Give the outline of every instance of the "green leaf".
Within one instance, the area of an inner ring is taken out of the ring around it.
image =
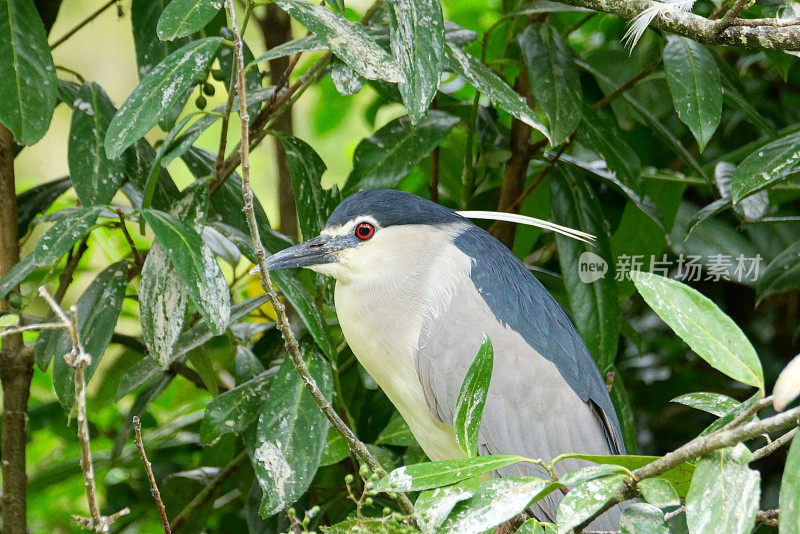
[[[800,432],[794,436],[787,456],[780,488],[779,503],[780,508],[779,531],[783,534],[797,534],[800,530],[800,503],[797,498],[800,493],[800,436]]]
[[[473,496],[477,490],[480,482],[480,477],[474,477],[453,485],[426,491],[420,494],[414,504],[414,516],[421,531],[427,534],[435,534],[457,504]]]
[[[537,104],[541,107],[548,120],[552,144],[557,145],[565,141],[577,127],[581,117],[582,99],[579,75],[572,59],[572,50],[556,29],[547,23],[530,24],[523,33],[517,37],[524,58],[530,87]]]
[[[31,254],[33,262],[38,266],[45,266],[54,262],[69,251],[77,241],[81,239],[88,229],[93,225],[103,208],[98,206],[89,208],[76,208],[55,213],[55,224],[46,231],[37,243]]]
[[[417,443],[408,425],[399,413],[395,412],[384,429],[380,433],[375,442],[378,445],[390,445],[407,447],[412,446]]]
[[[598,237],[594,245],[592,245],[556,234],[556,239],[564,284],[567,290],[572,318],[582,338],[589,348],[602,373],[615,361],[618,345],[620,312],[608,232],[600,203],[586,181],[573,174],[573,168],[558,166],[558,178],[551,179],[551,215],[554,222],[587,232]]]
[[[318,37],[335,55],[367,79],[391,82],[405,82],[403,73],[394,58],[384,51],[370,36],[363,25],[351,22],[330,9],[302,0],[277,0],[276,4]]]
[[[183,221],[165,213],[155,210],[143,210],[142,214],[175,268],[191,298],[214,334],[221,335],[228,326],[230,311],[230,296],[226,281],[212,253],[203,243],[202,239],[193,228]]]
[[[150,145],[146,139],[141,139],[135,143],[131,149],[124,152],[127,156],[126,169],[126,175],[130,183],[130,187],[127,191],[123,186],[123,190],[131,199],[131,203],[136,209],[141,208],[143,197],[147,188],[147,183],[151,173],[156,165],[155,188],[151,207],[167,212],[174,204],[179,195],[179,190],[167,171],[162,167],[155,164],[157,153]],[[132,195],[130,190],[131,188],[137,195]]]
[[[502,524],[525,510],[531,502],[549,489],[553,488],[553,483],[532,477],[509,477],[490,480],[482,483],[473,497],[458,503],[449,517],[436,532],[443,534],[460,534],[468,532],[483,532]]]
[[[731,185],[733,202],[738,203],[745,197],[761,189],[772,186],[795,170],[800,162],[800,151],[796,150],[800,142],[800,132],[795,132],[768,143],[756,149],[741,162],[734,172]]]
[[[530,519],[524,523],[517,529],[516,534],[556,534],[557,530],[555,525],[551,523],[542,523],[535,519]],[[542,0],[542,3],[546,3],[546,0]]]
[[[220,45],[222,38],[210,37],[191,42],[168,56],[147,74],[116,113],[107,130],[105,140],[106,155],[115,159],[128,147],[145,135],[164,115],[168,110],[170,105],[177,101],[207,69],[213,60]]]
[[[535,118],[535,114],[524,100],[507,84],[487,67],[474,58],[457,47],[448,44],[449,60],[449,66],[457,73],[465,77],[470,84],[487,97],[499,107],[543,134],[553,144],[550,134],[546,127]]]
[[[559,478],[560,483],[566,485],[572,485],[581,484],[587,481],[612,474],[624,474],[627,470],[622,466],[611,464],[597,464],[583,467],[570,472]]]
[[[663,51],[663,61],[667,80],[675,109],[681,121],[687,125],[695,137],[701,153],[719,125],[722,109],[722,89],[720,72],[712,53],[703,45],[685,37],[669,35],[667,44]]]
[[[109,266],[96,277],[76,302],[78,327],[82,343],[86,351],[91,357],[91,362],[86,369],[86,379],[88,383],[104,354],[113,334],[121,310],[127,284],[127,262],[119,262]],[[74,370],[62,357],[71,350],[70,338],[65,330],[50,330],[47,337],[41,338],[36,348],[42,343],[43,356],[37,355],[41,368],[41,362],[55,357],[53,371],[54,389],[61,404],[68,412],[74,403]]]
[[[83,205],[106,205],[110,203],[124,179],[124,159],[112,159],[107,158],[103,142],[108,126],[116,110],[103,89],[97,83],[84,83],[74,101],[68,148],[68,159],[70,176],[77,195]]]
[[[27,232],[30,224],[37,214],[46,212],[56,199],[67,190],[72,185],[69,176],[47,182],[32,188],[17,196],[17,207],[18,239],[22,239]]]
[[[477,457],[478,435],[483,411],[487,396],[493,369],[493,348],[489,338],[483,333],[482,343],[462,382],[456,402],[453,423],[453,432],[460,449],[468,457]]]
[[[197,349],[189,352],[186,359],[191,363],[193,368],[197,373],[205,387],[212,396],[216,397],[219,393],[219,385],[217,381],[217,376],[212,363],[207,353],[201,349]]]
[[[340,462],[349,456],[350,452],[349,447],[347,443],[338,431],[333,428],[329,429],[327,438],[320,462],[320,466],[332,465]]]
[[[430,111],[428,117],[421,119],[416,125],[412,125],[409,117],[405,116],[393,120],[366,139],[362,140],[356,148],[354,155],[354,167],[347,180],[342,192],[345,197],[359,189],[393,188],[397,186],[403,178],[409,175],[416,165],[436,147],[459,120],[452,116],[440,111]]]
[[[642,194],[641,164],[637,155],[624,140],[616,120],[610,112],[603,110],[593,111],[588,106],[585,110],[580,129],[581,136],[585,139],[588,145],[600,154],[609,169],[613,171],[620,182],[638,194]]]
[[[14,265],[0,282],[0,299],[4,299],[8,294],[35,270],[37,266],[31,253]]]
[[[222,7],[223,3],[221,0],[174,0],[164,8],[158,20],[156,31],[160,40],[172,40],[178,37],[186,36],[200,30],[208,24]]]
[[[648,478],[640,481],[637,486],[644,499],[649,503],[660,508],[676,507],[681,505],[679,497],[669,481],[661,478]]]
[[[285,153],[294,191],[301,231],[304,238],[307,239],[318,236],[333,211],[342,199],[337,190],[324,190],[321,183],[326,167],[324,163],[311,146],[299,139],[285,134],[280,134],[279,138],[283,146]]]
[[[445,35],[442,9],[439,0],[392,0],[389,4],[390,40],[392,53],[397,59],[405,79],[398,87],[410,118],[414,124],[425,116],[438,88],[439,77],[444,61]]]
[[[261,408],[267,396],[268,389],[276,373],[276,369],[271,369],[260,374],[233,389],[211,399],[206,406],[205,413],[200,430],[200,440],[205,445],[209,445],[222,435],[231,432],[239,435],[258,418]]]
[[[749,409],[758,401],[762,398],[761,392],[759,391],[743,402],[736,402],[735,406],[723,414],[722,416],[707,427],[700,433],[701,436],[710,434],[722,428],[734,419]],[[746,422],[750,422],[758,418],[754,415]]]
[[[392,471],[377,483],[374,490],[385,492],[397,492],[420,491],[449,485],[474,476],[489,472],[520,461],[525,461],[523,457],[512,455],[494,455],[469,458],[429,462],[401,467]]]
[[[346,64],[337,58],[333,57],[330,65],[331,73],[331,78],[338,92],[344,96],[358,93],[363,87],[366,82],[366,80]]]
[[[635,502],[626,507],[623,511],[620,517],[620,528],[622,534],[669,534],[670,530],[668,526],[665,522],[664,512],[660,509],[650,504],[638,502]]]
[[[278,512],[292,503],[306,491],[319,465],[329,426],[328,421],[304,387],[302,380],[287,356],[276,374],[281,379],[274,382],[263,405],[257,428],[256,441],[257,446],[252,455],[252,463],[263,492],[259,514],[265,518]],[[310,372],[325,397],[330,401],[332,394],[331,365],[305,343],[302,350]]]
[[[755,350],[736,324],[709,299],[694,289],[680,282],[649,273],[635,272],[630,274],[639,292],[651,308],[688,344],[690,348],[713,367],[740,382],[763,389],[764,383],[762,368]]]
[[[6,0],[0,6],[0,73],[4,79],[0,86],[0,122],[10,130],[18,142],[24,145],[30,145],[41,139],[48,130],[57,100],[58,87],[55,69],[44,27],[33,0]]]
[[[707,412],[716,416],[721,417],[740,404],[738,401],[726,395],[716,393],[704,392],[698,392],[681,395],[670,400],[670,402],[674,402],[682,404]]]
[[[301,319],[322,351],[331,361],[335,361],[337,352],[330,338],[326,324],[313,298],[303,285],[289,272],[271,272],[272,280],[298,313]]]
[[[756,471],[749,469],[747,465],[752,455],[745,445],[740,444],[735,447],[719,450],[702,457],[698,462],[689,492],[686,498],[686,512],[687,524],[691,533],[708,532],[723,532],[733,534],[742,534],[751,532],[755,522],[755,515],[758,510],[760,495],[760,474]]]
[[[586,520],[599,510],[615,495],[626,475],[613,475],[588,481],[573,487],[561,501],[557,511],[557,530],[559,534],[566,534]]]

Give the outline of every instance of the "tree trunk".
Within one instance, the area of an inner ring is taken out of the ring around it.
[[[31,351],[24,345],[21,333],[4,337],[0,351],[0,380],[3,398],[2,433],[0,437],[0,456],[2,460],[3,487],[2,492],[2,534],[26,534],[26,438],[27,406],[31,379],[33,371]],[[17,206],[15,189],[13,136],[9,130],[0,124],[0,280],[19,262],[19,245],[17,235]],[[6,300],[0,302],[0,310],[9,311],[11,307]]]

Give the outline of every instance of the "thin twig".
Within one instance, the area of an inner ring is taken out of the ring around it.
[[[355,454],[361,458],[373,472],[380,474],[385,473],[380,465],[342,420],[325,397],[312,377],[300,352],[298,343],[292,332],[283,304],[278,297],[265,263],[266,253],[262,245],[253,205],[254,195],[250,184],[249,137],[249,118],[246,105],[246,93],[244,76],[243,45],[241,37],[236,21],[233,0],[226,0],[225,3],[234,36],[235,63],[237,71],[237,87],[241,128],[240,154],[241,164],[242,190],[244,202],[244,209],[254,250],[260,271],[260,282],[275,310],[277,318],[277,326],[284,339],[286,349],[307,390],[334,427],[342,436]],[[398,494],[396,499],[402,511],[409,516],[413,513],[413,506],[404,494]]]
[[[238,469],[240,463],[247,458],[247,451],[241,451],[226,467],[218,472],[215,476],[192,500],[174,519],[171,528],[173,533],[178,531],[181,527],[185,525],[189,518],[195,513],[210,499],[216,494],[216,492],[225,480]]]
[[[158,508],[162,524],[165,534],[171,534],[170,524],[166,512],[152,469],[151,464],[147,458],[141,434],[141,422],[138,416],[133,416],[133,423],[135,435],[134,442],[137,448],[145,469],[150,485],[152,494]]]
[[[724,32],[741,13],[752,5],[753,0],[735,0],[734,4],[730,8],[716,26],[715,30],[718,35]]]
[[[771,454],[784,445],[789,443],[797,432],[798,428],[794,428],[777,438],[768,444],[754,451],[752,455],[751,462],[759,460]]]
[[[141,268],[143,265],[143,260],[128,230],[126,225],[124,216],[121,210],[116,210],[120,221],[120,226],[124,236],[131,250],[134,257],[135,263]]]
[[[60,38],[50,45],[51,52],[53,50],[62,44],[85,26],[91,22],[111,6],[118,2],[118,0],[110,0],[94,12],[81,21],[75,26]]]
[[[0,330],[0,338],[10,335],[34,330],[57,329],[65,328],[67,325],[60,323],[39,323],[35,324],[21,326],[10,327]]]
[[[779,526],[779,517],[780,513],[779,509],[772,509],[770,510],[759,510],[756,514],[756,521],[764,524],[770,526],[775,527]]]
[[[646,66],[640,72],[633,76],[614,90],[592,105],[592,110],[596,111],[604,107],[624,93],[635,86],[655,69],[661,63],[661,57]]]
[[[88,243],[89,235],[87,234],[81,241],[76,251],[71,251],[63,271],[59,276],[59,284],[53,297],[57,303],[61,302],[73,279],[74,272],[82,257],[88,248]]]
[[[734,418],[728,423],[722,427],[722,430],[729,430],[747,421],[760,410],[772,404],[773,396],[768,396],[768,397],[760,399],[747,409]]]
[[[567,37],[580,28],[586,23],[594,17],[598,13],[589,13],[581,19],[572,25],[567,28],[561,33],[562,37]]]

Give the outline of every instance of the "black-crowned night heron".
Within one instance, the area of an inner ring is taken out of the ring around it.
[[[479,454],[516,454],[548,461],[565,452],[603,455],[624,453],[619,423],[603,379],[590,354],[567,315],[530,271],[501,243],[455,211],[409,193],[387,190],[370,190],[351,195],[336,208],[319,236],[268,257],[266,264],[270,270],[303,266],[336,279],[335,307],[344,336],[358,360],[380,386],[408,424],[418,442],[432,461],[463,457],[451,430],[458,391],[486,333],[494,346],[494,366],[479,435]],[[554,521],[561,492],[555,491],[540,502],[534,512],[541,520]],[[537,466],[517,464],[501,469],[500,476],[529,475],[548,476]],[[593,523],[592,528],[618,530],[618,511],[612,510]],[[577,459],[558,462],[556,472],[560,475],[584,465]]]

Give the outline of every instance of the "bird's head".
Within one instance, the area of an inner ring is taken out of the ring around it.
[[[274,254],[265,261],[268,270],[305,267],[345,282],[358,278],[365,278],[393,266],[405,265],[409,258],[418,257],[426,247],[433,247],[453,238],[454,229],[470,223],[453,210],[412,194],[393,190],[367,190],[350,195],[335,209],[319,236]]]

